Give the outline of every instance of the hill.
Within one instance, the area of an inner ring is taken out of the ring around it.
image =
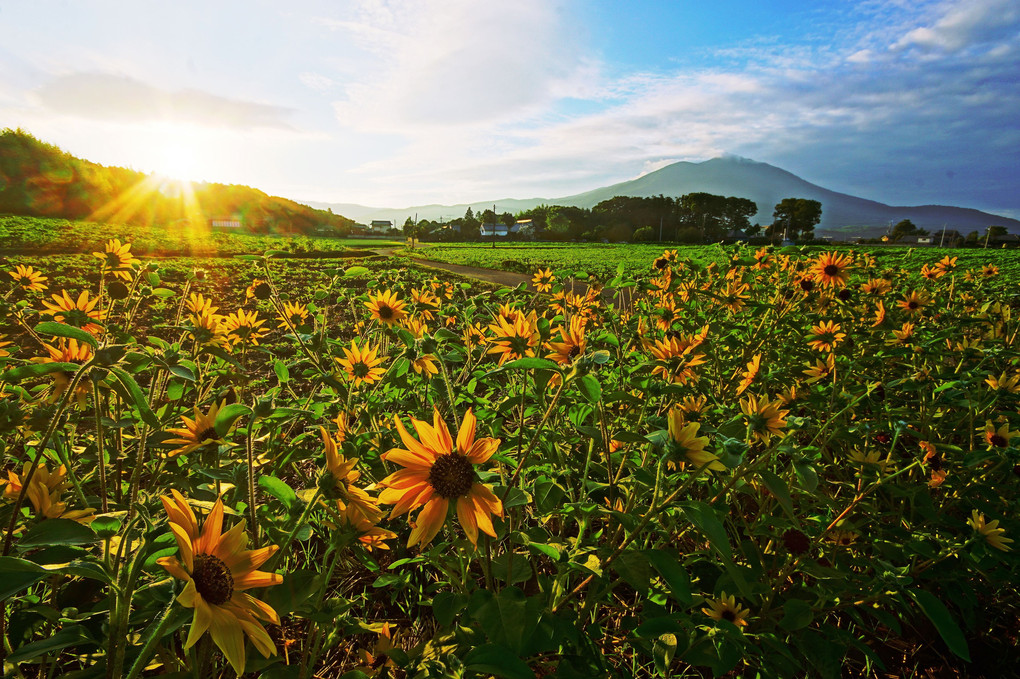
[[[268,195],[248,186],[207,183],[182,183],[120,167],[108,167],[75,157],[20,130],[7,129],[0,133],[0,212],[15,215],[118,223],[144,227],[185,223],[208,229],[210,220],[222,220],[240,223],[238,231],[261,234],[340,235],[349,232],[353,220],[287,199]]]
[[[662,195],[678,197],[687,193],[700,192],[748,198],[756,203],[759,212],[750,221],[764,224],[771,223],[774,205],[786,197],[808,198],[822,202],[822,219],[815,232],[823,235],[874,235],[884,232],[890,224],[909,218],[916,226],[933,231],[947,227],[965,233],[974,230],[982,231],[991,224],[1006,226],[1011,232],[1020,232],[1020,221],[968,208],[934,205],[910,206],[894,206],[830,190],[811,183],[787,171],[769,164],[732,156],[727,156],[698,163],[677,162],[632,180],[561,198],[487,201],[470,204],[475,209],[496,204],[499,212],[526,210],[544,204],[590,208],[602,201],[618,196],[648,197]],[[463,215],[469,205],[437,206],[417,206],[400,209],[376,208],[344,204],[343,213],[361,221],[376,219],[392,219],[398,224],[416,212],[421,219],[453,218]],[[326,203],[308,203],[313,206],[340,208]]]

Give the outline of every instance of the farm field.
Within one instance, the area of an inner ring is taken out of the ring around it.
[[[101,250],[110,238],[131,242],[133,252],[138,256],[172,256],[177,255],[207,257],[228,256],[278,250],[294,255],[309,255],[317,253],[329,253],[337,257],[351,249],[402,245],[402,242],[379,239],[313,238],[302,236],[285,236],[238,234],[215,232],[192,233],[185,225],[174,227],[126,227],[121,225],[69,220],[18,216],[0,216],[0,252],[35,253],[77,253]],[[347,254],[358,254],[355,249]]]
[[[120,233],[78,254],[17,253],[0,262],[0,435],[4,675],[18,677],[412,677],[1007,676],[1013,669],[1020,628],[1016,539],[1020,473],[1020,363],[1016,252],[993,251],[676,248],[653,246],[429,246],[414,255],[536,274],[539,295],[423,272],[403,257],[284,258],[243,252],[234,258],[146,257]],[[588,273],[625,301],[571,293],[568,276]]]
[[[494,249],[490,243],[430,244],[408,252],[407,256],[456,264],[526,273],[548,268],[563,273],[582,272],[606,282],[616,276],[621,265],[626,276],[645,274],[653,260],[663,252],[663,246],[658,244],[544,243],[499,243]],[[999,282],[1020,280],[1020,250],[917,248],[880,246],[839,246],[832,248],[821,246],[807,246],[785,250],[810,256],[833,249],[851,254],[870,253],[875,259],[878,267],[919,269],[923,264],[933,262],[945,255],[958,258],[958,265],[963,268],[978,268],[993,261],[1003,274]],[[667,246],[678,252],[683,259],[706,267],[711,261],[720,266],[728,263],[733,253],[732,246],[712,245]],[[749,248],[747,252],[752,253],[758,248]]]

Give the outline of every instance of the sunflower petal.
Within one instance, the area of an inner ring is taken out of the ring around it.
[[[476,430],[477,420],[470,407],[465,414],[458,434],[457,445],[457,451],[463,455],[468,456],[473,444]]]
[[[476,506],[471,497],[465,496],[457,499],[457,510],[458,518],[468,538],[473,545],[477,545],[478,530],[479,526],[476,517]]]
[[[430,543],[441,528],[445,520],[449,504],[447,498],[432,498],[416,517],[416,527],[412,530],[407,546],[410,547],[420,543],[422,547]]]
[[[213,623],[210,627],[213,640],[220,649],[239,677],[243,673],[245,664],[244,631],[238,618],[222,608],[218,607],[209,607],[213,617]]]

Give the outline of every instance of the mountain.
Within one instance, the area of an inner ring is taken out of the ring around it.
[[[517,212],[545,204],[590,208],[615,196],[645,197],[663,195],[678,197],[687,193],[700,192],[748,198],[756,203],[759,212],[750,221],[766,224],[771,222],[774,206],[784,198],[793,197],[817,200],[822,203],[822,220],[815,231],[821,235],[878,235],[891,225],[908,218],[918,227],[933,231],[950,228],[965,234],[974,230],[982,231],[991,224],[1006,226],[1012,232],[1020,232],[1020,221],[972,209],[940,205],[894,206],[830,190],[811,183],[785,170],[768,164],[734,156],[726,156],[698,163],[677,162],[633,180],[565,197],[548,199],[508,199],[447,206],[437,205],[414,206],[400,209],[367,207],[351,204],[306,203],[320,209],[329,208],[354,220],[365,222],[375,219],[390,219],[398,226],[417,213],[419,219],[451,219],[462,216],[469,206],[477,211],[496,204],[497,212]]]

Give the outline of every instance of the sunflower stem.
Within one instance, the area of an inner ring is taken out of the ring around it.
[[[249,421],[246,434],[246,440],[247,482],[247,493],[249,518],[251,525],[251,532],[253,545],[257,550],[260,546],[255,497],[254,466],[253,441],[253,436],[257,417],[252,417]]]
[[[264,567],[266,571],[272,572],[275,568],[279,560],[287,551],[290,545],[296,537],[298,531],[307,519],[318,502],[322,494],[322,489],[317,487],[313,496],[307,504],[291,530],[277,551],[266,563]]]
[[[107,492],[106,459],[104,441],[104,433],[100,408],[100,393],[98,383],[93,381],[92,386],[94,414],[95,419],[97,456],[98,460],[98,474],[100,487],[99,491],[101,506],[101,513],[106,514],[109,510]]]
[[[149,659],[154,653],[163,636],[165,630],[172,620],[171,614],[176,600],[171,599],[166,605],[157,620],[149,628],[148,637],[131,667],[126,679],[136,679],[144,670]]]

